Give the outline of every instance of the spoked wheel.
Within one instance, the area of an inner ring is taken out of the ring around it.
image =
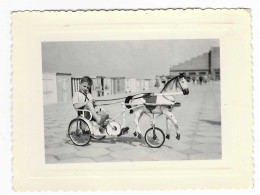
[[[70,123],[68,129],[68,134],[71,140],[75,145],[79,146],[83,146],[88,144],[91,139],[91,135],[90,128],[86,122],[84,120],[80,119],[73,119]]]
[[[145,140],[148,145],[153,148],[158,148],[162,146],[165,141],[165,135],[163,131],[159,128],[155,127],[152,127],[148,129],[145,134]]]

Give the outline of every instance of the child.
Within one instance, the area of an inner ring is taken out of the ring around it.
[[[88,109],[91,113],[93,117],[100,126],[100,131],[103,131],[106,125],[108,125],[104,122],[110,117],[106,114],[105,113],[103,117],[97,114],[97,113],[94,107],[94,101],[91,94],[90,95],[89,91],[93,83],[92,79],[91,78],[86,76],[87,77],[83,77],[80,81],[79,91],[74,94],[73,99],[73,105],[75,109]]]

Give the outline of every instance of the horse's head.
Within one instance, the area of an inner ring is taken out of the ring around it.
[[[188,95],[189,93],[188,83],[189,79],[190,78],[186,77],[184,73],[181,73],[181,74],[171,79],[166,83],[161,92],[162,93],[173,92],[175,90],[180,89],[183,93],[184,95]]]
[[[184,95],[188,95],[189,93],[188,83],[189,79],[190,78],[186,77],[184,73],[181,73],[177,78],[176,83],[177,87],[181,89]]]

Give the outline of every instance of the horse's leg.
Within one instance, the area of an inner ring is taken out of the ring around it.
[[[176,131],[176,139],[179,140],[180,138],[180,131],[178,127],[177,121],[174,116],[173,113],[167,110],[163,111],[163,112],[170,121],[174,124]]]
[[[170,135],[169,126],[171,121],[170,120],[167,116],[166,118],[166,139],[170,139]]]
[[[143,115],[143,111],[141,109],[137,109],[139,110],[134,111],[134,117],[135,115],[134,121],[136,125],[136,130],[134,134],[136,136],[137,136],[140,140],[142,136],[141,131],[139,125],[139,121],[142,115]]]

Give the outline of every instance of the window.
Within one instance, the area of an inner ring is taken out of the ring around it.
[[[215,80],[220,80],[220,73],[221,72],[217,71],[215,73]]]

